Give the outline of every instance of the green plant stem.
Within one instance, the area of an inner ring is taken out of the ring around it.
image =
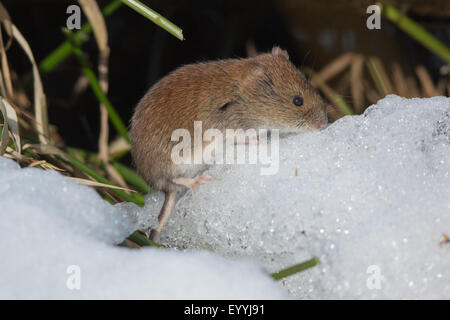
[[[104,200],[112,205],[113,205],[117,202],[115,201],[109,196],[105,194],[104,196],[103,194],[103,198]]]
[[[132,241],[141,246],[151,246],[159,248],[163,248],[165,247],[149,239],[145,236],[140,233],[139,231],[134,231],[129,237],[128,235],[128,239]]]
[[[68,38],[71,45],[71,49],[74,54],[78,59],[84,73],[88,79],[92,89],[98,100],[106,107],[108,114],[110,120],[113,125],[119,134],[128,142],[130,142],[127,129],[124,123],[102,90],[95,74],[89,66],[81,50],[77,45],[75,40],[73,38],[73,33],[66,29],[62,29]]]
[[[114,185],[110,181],[102,176],[86,165],[69,154],[65,152],[65,155],[70,162],[83,172],[93,178],[97,181],[105,184]],[[122,190],[118,189],[111,189],[111,193],[112,192],[116,194],[123,199],[127,201],[132,202],[142,207],[144,204],[144,197],[140,194],[130,195]]]
[[[111,161],[112,166],[114,167],[125,180],[128,184],[129,183],[134,186],[141,192],[145,194],[155,192],[155,190],[151,189],[143,179],[135,172],[126,166],[120,163],[115,161]]]
[[[137,0],[122,0],[122,2],[134,10],[147,18],[157,25],[165,30],[180,40],[184,40],[183,34],[181,29],[177,26],[162,16],[158,13],[148,7],[144,4]]]
[[[428,49],[443,59],[446,63],[450,63],[450,50],[445,44],[440,41],[425,29],[407,16],[403,14],[398,10],[394,7],[390,5],[384,5],[380,3],[376,3],[382,10],[382,14],[388,19]]]
[[[282,270],[278,272],[271,274],[271,277],[275,279],[275,280],[279,280],[286,277],[290,276],[296,273],[301,272],[305,270],[313,267],[319,264],[321,262],[320,261],[317,257],[313,257],[313,258],[304,262],[290,267]]]
[[[72,54],[72,46],[69,41],[65,41],[42,60],[39,64],[39,69],[41,74],[44,75],[54,70],[58,66]],[[85,23],[78,32],[74,33],[74,40],[79,46],[88,39],[87,35],[89,35],[92,31],[92,27],[89,23]],[[103,14],[105,17],[109,16],[117,10],[122,4],[120,0],[114,0],[109,3],[103,10]]]
[[[155,190],[151,189],[143,179],[140,175],[138,175],[135,171],[124,165],[116,161],[110,160],[111,165],[113,166],[124,179],[128,183],[135,187],[144,194],[155,192]],[[98,154],[81,149],[77,148],[69,147],[67,149],[69,152],[77,154],[80,157],[86,162],[93,162],[98,165],[104,168],[103,162],[98,159]]]

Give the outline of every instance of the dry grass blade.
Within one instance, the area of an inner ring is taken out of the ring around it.
[[[139,249],[142,247],[140,246],[134,242],[127,239],[125,239],[124,244],[129,248],[135,249]]]
[[[417,84],[415,77],[407,77],[406,80],[407,85],[410,95],[409,93],[409,97],[421,97],[420,91]]]
[[[33,74],[34,82],[34,100],[35,108],[36,126],[38,133],[40,143],[46,144],[49,142],[48,137],[48,118],[46,100],[41,79],[38,68],[35,61],[33,54],[29,45],[21,33],[13,23],[12,28],[13,35],[22,48],[26,54],[32,65]]]
[[[12,23],[9,14],[0,1],[0,20],[1,24],[5,27],[5,30],[9,38],[7,43],[5,47],[3,40],[2,29],[0,26],[0,50],[2,70],[2,77],[1,81],[2,95],[9,98],[13,97],[13,87],[12,83],[11,76],[7,59],[6,51],[12,41]]]
[[[349,66],[353,59],[354,54],[350,52],[343,54],[324,67],[322,70],[312,77],[311,81],[315,86],[318,78],[324,82],[326,82],[342,71]]]
[[[377,90],[373,88],[373,85],[366,80],[363,80],[363,85],[366,98],[369,102],[370,103],[374,104],[377,103],[378,100],[382,98],[382,97],[378,92]]]
[[[44,160],[38,160],[40,161],[35,161],[29,164],[29,167],[33,167],[45,164],[47,162]]]
[[[43,169],[48,170],[54,170],[62,172],[67,172],[67,170],[63,169],[60,168],[44,160],[41,160],[37,161],[33,161],[27,166],[30,167],[41,166]]]
[[[386,92],[386,94],[393,94],[394,92],[393,87],[391,81],[381,60],[377,57],[375,57],[374,60],[374,62],[378,71],[379,75],[380,75],[384,85]]]
[[[354,107],[360,114],[364,108],[363,103],[364,105],[364,95],[362,81],[363,76],[364,56],[357,54],[359,55],[355,55],[351,63],[351,67],[350,72],[351,91],[353,102]]]
[[[3,79],[4,75],[4,74],[0,69],[0,95],[5,96],[7,96],[8,95],[6,90],[7,90]],[[1,33],[1,29],[0,31]]]
[[[7,59],[6,50],[4,45],[3,38],[1,31],[1,27],[0,30],[0,51],[2,70],[2,92],[1,92],[3,96],[11,98],[14,95],[12,82],[11,77],[11,72],[10,72],[8,63]]]
[[[394,83],[396,90],[397,94],[398,94],[403,97],[411,97],[411,95],[408,89],[408,88],[404,74],[400,64],[396,60],[393,64],[393,69],[392,71]]]
[[[7,100],[2,97],[0,97],[1,105],[2,105],[2,109],[4,108],[6,112],[5,111],[4,118],[8,126],[8,130],[6,131],[10,131],[12,135],[14,144],[18,152],[21,153],[21,142],[19,129],[18,118],[15,110]]]
[[[102,91],[106,94],[108,90],[108,63],[109,57],[108,34],[104,18],[99,7],[98,6],[96,1],[88,0],[78,0],[91,25],[92,25],[93,30],[99,50],[99,64],[98,68],[99,74],[99,84]],[[108,161],[108,137],[109,133],[108,122],[108,114],[105,106],[100,102],[101,126],[99,140],[99,158],[106,164]]]
[[[425,97],[429,97],[438,96],[439,94],[433,83],[429,74],[426,69],[423,65],[418,65],[415,70],[422,87],[422,92]]]
[[[3,119],[2,134],[1,133],[0,148],[0,156],[4,154],[8,145],[9,137],[9,131],[7,117],[6,107],[4,106],[3,102],[0,102],[0,111],[2,115]]]
[[[136,192],[136,191],[126,188],[124,188],[113,185],[106,184],[90,180],[80,178],[72,177],[67,177],[70,179],[75,181],[75,182],[89,186],[106,188],[123,190],[124,191],[132,192]]]
[[[6,149],[6,153],[2,156],[9,158],[19,161],[25,162],[27,163],[31,163],[36,160],[35,159],[25,156],[24,155],[19,153],[13,149],[8,146]]]
[[[100,51],[108,51],[108,35],[105,22],[101,11],[97,4],[97,2],[92,0],[78,0],[83,10],[92,26],[95,37]]]
[[[64,152],[59,149],[55,146],[48,144],[26,144],[23,146],[23,150],[28,150],[26,149],[30,148],[34,150],[40,154],[55,155],[57,155],[63,158],[63,159],[67,159]]]
[[[12,98],[14,94],[12,82],[11,77],[11,71],[10,73],[7,57],[6,50],[4,45],[3,36],[1,30],[1,26],[0,28],[0,54],[1,58],[2,74],[1,86],[2,90],[1,94],[6,97]]]
[[[3,25],[4,25],[6,33],[8,34],[10,38],[9,39],[6,46],[6,50],[9,47],[12,41],[12,22],[8,12],[1,2],[0,3],[0,20]]]
[[[123,178],[119,173],[110,163],[106,163],[105,166],[105,168],[111,180],[122,187],[126,189],[129,187]]]
[[[83,93],[89,86],[89,79],[83,74],[81,74],[76,81],[73,88],[73,97],[76,97]]]
[[[99,50],[99,63],[98,67],[99,75],[99,84],[102,91],[106,94],[108,90],[108,68],[109,54],[110,50],[108,44],[108,35],[105,21],[101,11],[96,2],[91,0],[78,0],[84,12],[93,28],[93,30]],[[108,113],[104,104],[100,103],[100,132],[98,145],[99,151],[99,157],[103,162],[109,177],[114,181],[126,189],[127,185],[121,176],[109,162],[108,140],[109,132]]]
[[[121,136],[119,136],[111,142],[109,146],[109,152],[110,156],[111,156],[118,153],[125,153],[131,150],[131,145]]]
[[[445,96],[445,95],[447,80],[443,78],[441,78],[438,82],[436,86],[436,89],[439,96]]]

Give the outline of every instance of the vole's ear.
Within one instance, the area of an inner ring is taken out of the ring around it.
[[[272,48],[272,54],[275,55],[283,56],[284,57],[288,60],[289,60],[289,54],[284,50],[277,46],[276,46]]]
[[[251,86],[256,83],[258,79],[259,79],[263,76],[264,72],[264,70],[262,66],[256,61],[249,61],[241,68],[240,73],[240,86],[243,87],[247,87]]]

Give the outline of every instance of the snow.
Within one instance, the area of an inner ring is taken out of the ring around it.
[[[161,243],[174,249],[149,248],[134,250],[113,246],[138,227],[154,226],[163,198],[161,193],[148,195],[145,209],[128,203],[112,206],[103,201],[92,189],[78,185],[57,173],[30,168],[20,169],[10,160],[0,157],[0,251],[2,255],[0,266],[0,298],[257,298],[373,299],[428,298],[450,299],[450,243],[441,243],[445,233],[450,234],[450,98],[406,99],[391,95],[367,109],[363,116],[346,116],[321,131],[288,136],[281,140],[279,170],[276,175],[261,175],[261,165],[217,165],[206,172],[215,180],[198,188],[194,195],[188,192],[181,196],[161,235]],[[264,269],[274,272],[311,258],[316,255],[321,261],[320,265],[281,281],[281,286],[270,279]],[[69,290],[66,285],[69,265],[79,266],[81,271],[81,290]]]
[[[196,251],[187,252],[150,248],[137,250],[114,246],[137,228],[134,217],[102,200],[93,189],[78,184],[53,171],[45,171],[34,168],[21,169],[10,159],[0,157],[0,250],[1,254],[0,273],[0,299],[193,299],[279,299],[288,297],[282,288],[269,277],[260,265],[248,259],[227,259],[212,253]]]
[[[372,106],[362,116],[346,116],[322,131],[290,136],[280,141],[280,169],[276,175],[268,176],[260,175],[260,165],[215,166],[206,173],[215,180],[198,189],[193,196],[189,191],[182,197],[162,233],[161,243],[175,248],[208,249],[228,257],[252,257],[264,264],[269,271],[276,271],[316,256],[322,261],[320,265],[303,273],[287,278],[282,282],[293,297],[300,298],[328,298],[347,299],[450,298],[450,243],[440,245],[445,233],[450,234],[450,99],[443,97],[424,99],[404,99],[391,94]],[[162,201],[161,193],[148,196],[147,216],[156,216]]]

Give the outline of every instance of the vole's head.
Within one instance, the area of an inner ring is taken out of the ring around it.
[[[248,117],[249,122],[253,122],[256,126],[292,132],[323,128],[327,123],[327,111],[326,104],[309,82],[289,60],[287,52],[275,46],[270,53],[262,54],[253,58],[245,60],[239,85],[239,103],[244,110],[240,112],[242,117]]]

